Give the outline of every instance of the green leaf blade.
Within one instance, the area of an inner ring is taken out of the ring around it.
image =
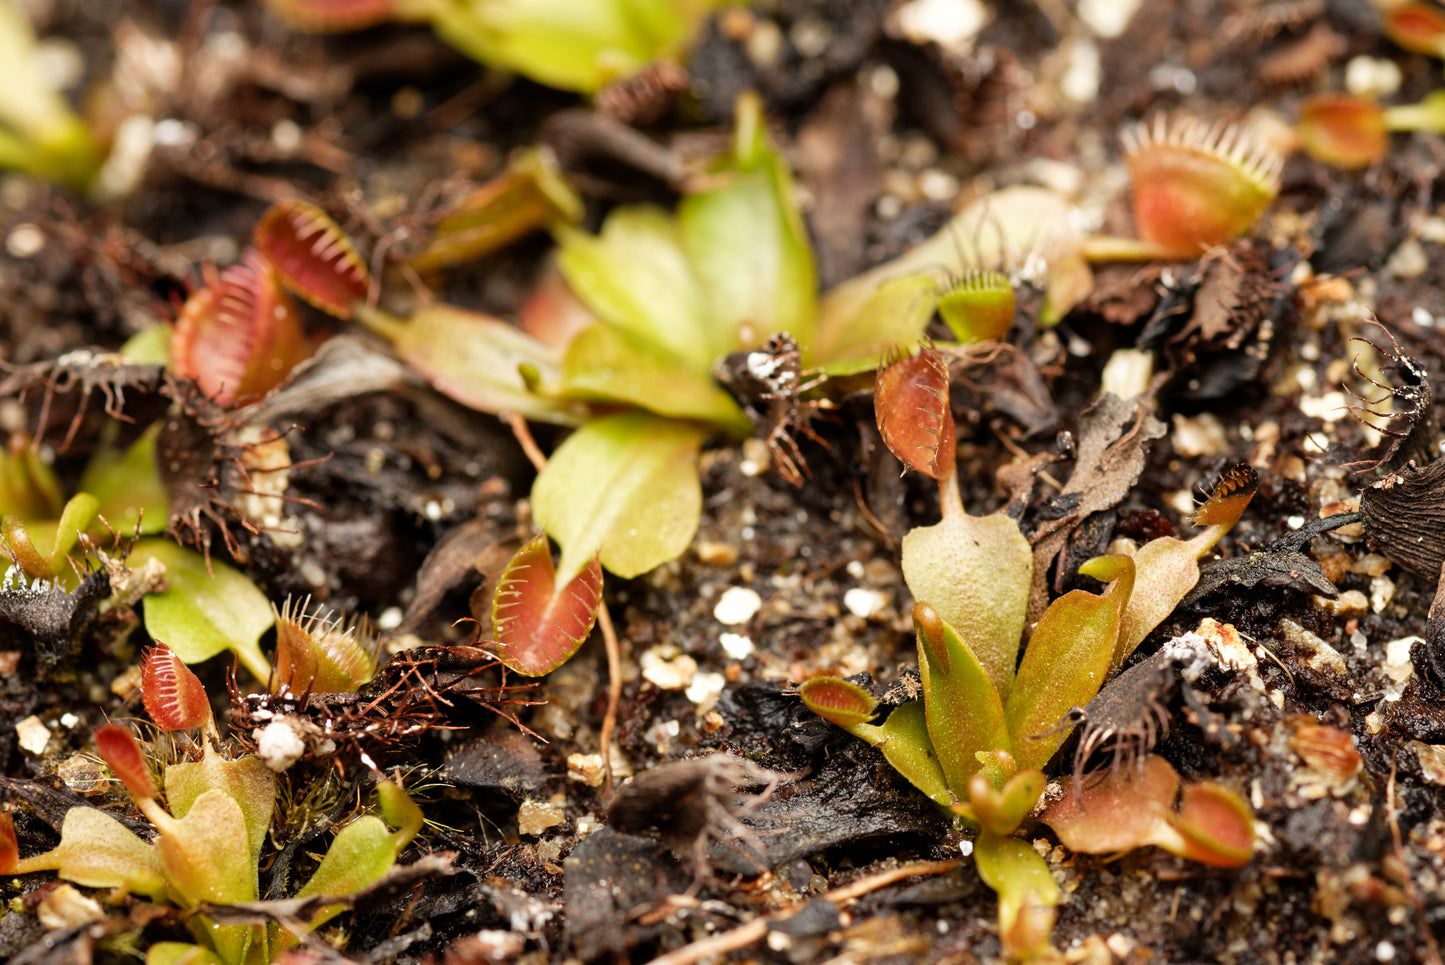
[[[564,547],[556,579],[567,584],[598,554],[605,569],[625,578],[632,578],[682,554],[696,533],[701,511],[701,487],[695,460],[705,432],[697,427],[637,412],[614,415],[587,424],[566,440],[553,454],[546,468],[539,474],[532,490],[534,518]]]
[[[153,639],[167,644],[186,664],[199,663],[227,649],[233,650],[242,662],[261,682],[269,678],[271,667],[259,648],[259,638],[275,621],[269,600],[245,575],[214,559],[209,565],[202,555],[161,538],[138,541],[126,562],[133,569],[154,558],[166,567],[167,589],[147,596],[143,604],[145,627]]]
[[[915,599],[933,606],[943,621],[957,633],[987,672],[999,694],[1006,695],[1011,689],[1018,649],[1026,617],[1027,599],[1033,571],[1032,550],[1013,519],[999,514],[982,517],[954,513],[933,526],[915,528],[903,539],[902,566],[905,580]]]
[[[926,603],[917,603],[914,608],[913,617],[918,639],[919,665],[923,688],[928,734],[948,784],[958,798],[965,797],[969,778],[981,768],[977,753],[996,750],[1012,751],[1002,702],[997,690],[982,665],[953,627],[941,620],[937,611]]]
[[[1112,577],[1114,581],[1103,596],[1076,589],[1055,601],[1040,619],[1026,649],[1013,688],[1005,704],[1018,768],[1041,768],[1065,741],[1069,730],[1056,727],[1072,707],[1082,707],[1095,696],[1109,673],[1126,605],[1133,589],[1134,563],[1129,557],[1117,555],[1090,560],[1080,571],[1099,578]]]

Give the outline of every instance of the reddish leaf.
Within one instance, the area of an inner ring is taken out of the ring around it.
[[[195,381],[208,396],[225,406],[243,398],[263,395],[281,382],[294,366],[312,354],[294,304],[280,287],[275,271],[259,252],[249,249],[238,263],[209,278],[206,286],[188,298],[177,320],[172,345],[173,366],[178,373]]]
[[[14,873],[19,860],[18,842],[11,813],[3,810],[0,814],[0,875],[7,876]]]
[[[168,732],[201,726],[211,717],[211,710],[206,692],[200,680],[167,645],[160,643],[144,655],[141,664],[141,690],[143,702],[147,712],[162,731]]]
[[[141,748],[130,730],[118,724],[109,724],[98,729],[95,734],[95,740],[100,756],[133,797],[138,800],[156,797],[156,791]]]
[[[540,676],[562,665],[575,653],[592,629],[601,604],[602,574],[600,562],[595,558],[560,592],[555,585],[555,570],[546,533],[542,533],[522,547],[513,557],[500,578],[493,599],[492,614],[498,657],[508,668],[527,676]]]
[[[955,426],[949,403],[949,379],[947,366],[940,353],[931,346],[923,346],[918,356],[907,356],[894,360],[879,371],[875,388],[875,415],[884,442],[897,458],[908,466],[934,479],[940,479],[953,468],[956,448]]]
[[[318,207],[307,202],[292,200],[275,204],[260,218],[253,231],[253,242],[271,263],[286,287],[317,308],[337,318],[351,319],[353,304],[367,296],[371,281],[367,267],[350,239],[331,217]]]

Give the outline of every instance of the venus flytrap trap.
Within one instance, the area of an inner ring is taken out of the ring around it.
[[[1249,232],[1278,194],[1284,159],[1239,125],[1211,124],[1186,115],[1169,118],[1160,113],[1150,122],[1143,122],[1124,131],[1125,155],[1131,176],[1137,239],[1097,236],[1084,240],[1083,252],[1091,260],[1178,260],[1198,258],[1208,248],[1225,244]]]
[[[878,705],[862,688],[837,678],[819,676],[803,684],[800,697],[813,712],[877,747],[895,769],[938,804],[966,818],[978,828],[976,847],[980,875],[1000,894],[1000,930],[1007,955],[1021,959],[1048,955],[1048,936],[1060,895],[1042,858],[1028,845],[1011,837],[1040,796],[1045,783],[1041,770],[1064,743],[1076,715],[1154,627],[1163,622],[1199,579],[1198,560],[1237,520],[1254,492],[1255,477],[1246,467],[1228,473],[1195,519],[1206,529],[1191,540],[1161,538],[1144,545],[1132,556],[1113,554],[1086,561],[1079,571],[1106,584],[1102,594],[1075,589],[1053,601],[1037,623],[1019,660],[1033,566],[1032,549],[1013,518],[1000,514],[972,517],[961,504],[957,474],[955,428],[949,404],[947,364],[939,350],[926,345],[918,355],[896,358],[879,371],[874,399],[883,441],[905,465],[938,481],[942,520],[934,525],[915,528],[903,540],[902,572],[916,602],[913,611],[923,698],[896,707],[882,724],[872,723]]]
[[[231,761],[222,755],[204,686],[172,650],[160,644],[143,658],[141,691],[146,710],[164,733],[202,728],[200,760],[167,764],[160,770],[164,801],[152,775],[145,750],[126,727],[114,724],[100,728],[95,735],[97,751],[159,834],[151,844],[108,815],[91,807],[72,807],[62,823],[60,845],[43,854],[19,860],[12,821],[0,822],[0,870],[11,875],[54,870],[61,878],[85,887],[104,888],[197,912],[185,918],[197,944],[159,943],[148,954],[147,962],[213,961],[228,965],[264,963],[296,943],[296,936],[273,925],[219,924],[198,911],[202,906],[247,904],[259,898],[258,866],[272,823],[276,797],[276,775],[259,759],[248,755]],[[384,779],[377,784],[383,819],[365,815],[343,826],[306,884],[295,893],[297,898],[334,897],[341,899],[382,879],[423,825],[421,812],[400,788]],[[323,904],[304,925],[313,930],[343,911],[343,904]]]
[[[1300,106],[1296,132],[1301,148],[1313,158],[1338,167],[1352,169],[1365,167],[1384,157],[1389,148],[1389,134],[1393,132],[1421,131],[1438,133],[1445,132],[1445,90],[1436,90],[1416,104],[1387,106],[1350,94],[1322,94],[1306,99]]]

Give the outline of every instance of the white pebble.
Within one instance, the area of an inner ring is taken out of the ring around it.
[[[742,660],[754,653],[756,648],[749,636],[733,633],[724,633],[719,636],[719,641],[724,651],[731,659]]]
[[[757,592],[747,587],[730,587],[721,596],[713,611],[716,619],[723,624],[733,626],[745,623],[759,611],[763,602]]]
[[[882,611],[887,602],[886,595],[876,590],[856,587],[847,590],[844,596],[844,605],[848,611],[856,616],[867,618],[872,617]]]
[[[28,753],[38,756],[44,753],[51,735],[50,731],[37,716],[32,715],[20,721],[15,725],[19,746]]]

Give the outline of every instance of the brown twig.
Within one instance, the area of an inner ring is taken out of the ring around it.
[[[692,965],[706,958],[737,951],[764,937],[772,924],[787,921],[815,899],[808,899],[755,919],[730,930],[692,943],[653,960],[650,965]],[[853,900],[909,877],[938,875],[952,870],[960,864],[958,860],[916,862],[875,874],[824,893],[821,898],[837,904]]]

